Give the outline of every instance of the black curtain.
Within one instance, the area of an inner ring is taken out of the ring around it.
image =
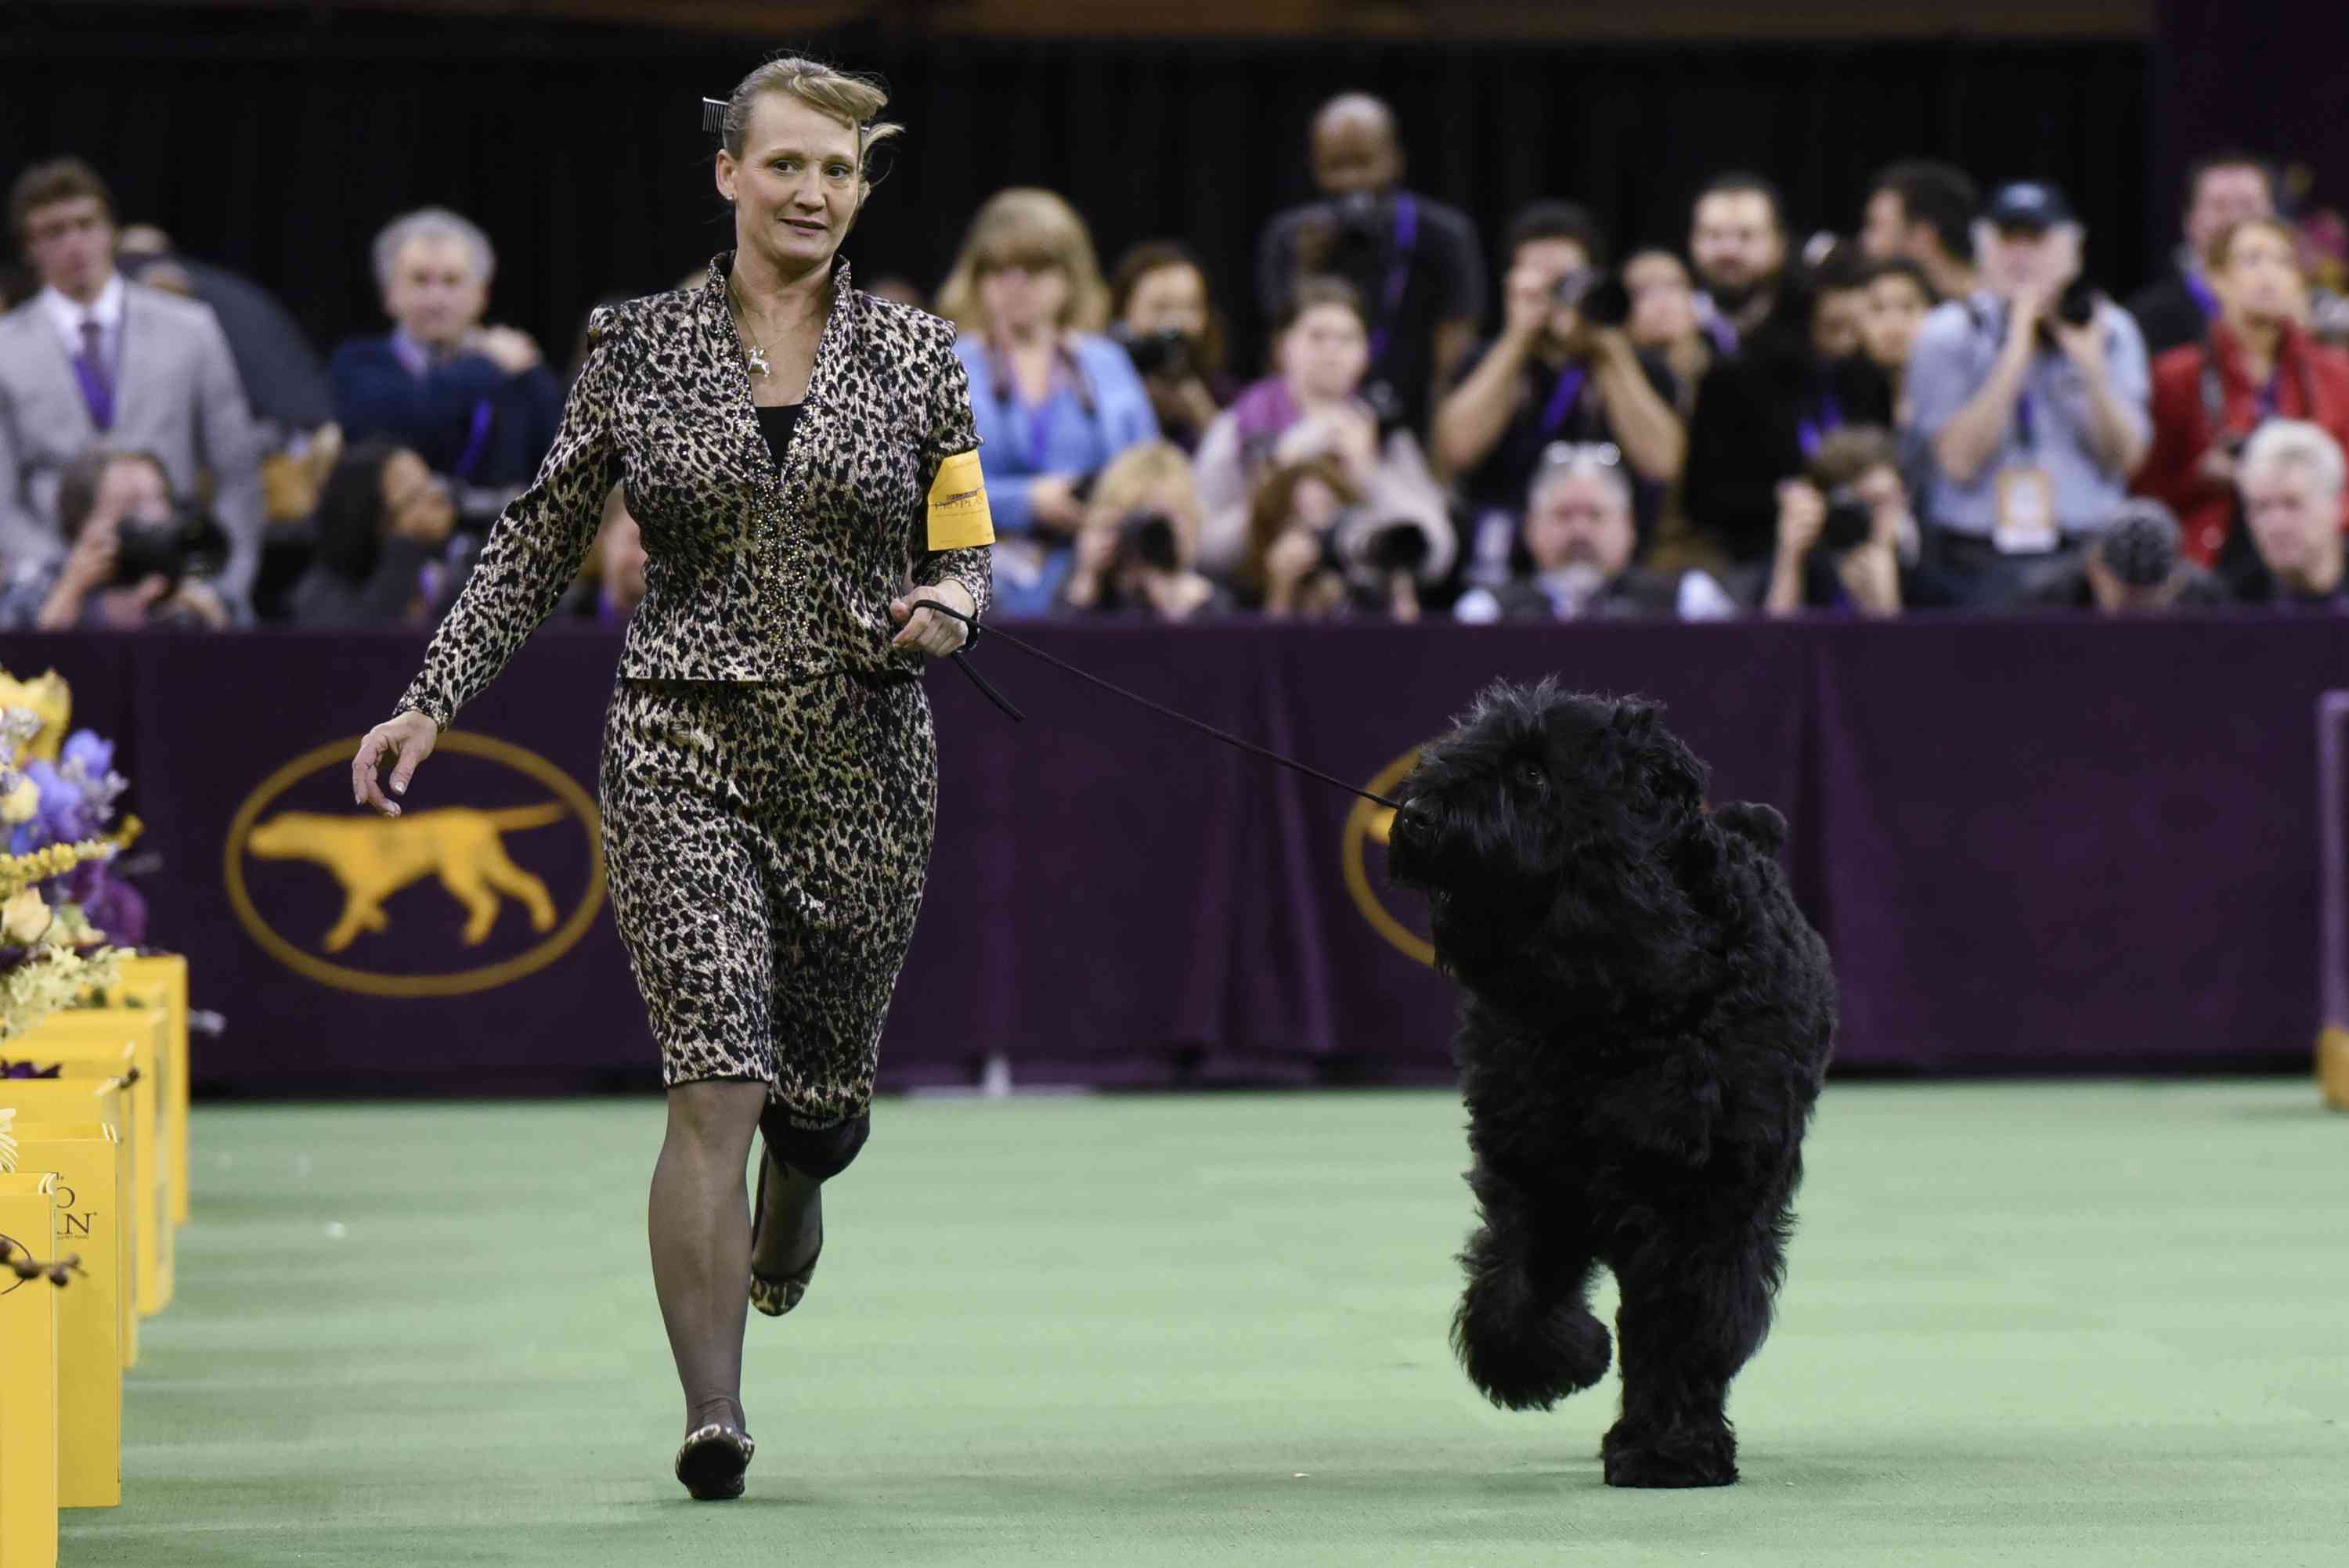
[[[1711,172],[1750,167],[1782,184],[1800,230],[1853,228],[1870,172],[1898,156],[1945,157],[1988,181],[2032,175],[2061,181],[2090,226],[2092,267],[2118,293],[2147,271],[2145,45],[2136,42],[1634,46],[947,41],[859,29],[824,37],[728,41],[649,30],[351,13],[284,14],[20,4],[0,8],[0,179],[37,158],[72,151],[95,162],[115,187],[126,221],[161,223],[188,253],[240,268],[278,291],[323,346],[381,325],[367,253],[380,224],[415,205],[446,203],[481,221],[500,251],[492,315],[535,333],[558,362],[568,358],[585,309],[601,296],[663,289],[730,241],[711,182],[698,99],[721,96],[771,49],[792,46],[885,77],[907,133],[848,249],[863,280],[899,273],[934,287],[978,203],[1006,184],[1050,186],[1089,216],[1105,268],[1126,243],[1171,234],[1198,248],[1245,343],[1258,326],[1248,294],[1255,236],[1270,213],[1309,193],[1302,146],[1311,109],[1330,92],[1359,86],[1388,96],[1402,120],[1413,187],[1464,207],[1493,244],[1516,206],[1541,196],[1583,201],[1621,242],[1681,242],[1691,192]]]

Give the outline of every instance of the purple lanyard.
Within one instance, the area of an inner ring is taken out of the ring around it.
[[[1380,323],[1371,334],[1371,358],[1374,365],[1383,360],[1392,338],[1390,324],[1398,312],[1408,281],[1417,230],[1416,201],[1407,192],[1398,193],[1395,201],[1394,258],[1391,261],[1382,294]]]
[[[1030,472],[1045,472],[1051,409],[1065,369],[1090,419],[1093,410],[1081,369],[1064,346],[1055,349],[1054,373],[1043,400],[1030,412],[1020,404],[1016,378],[1007,357],[989,353],[989,375],[994,379],[997,400],[1019,436]]]
[[[1557,434],[1577,407],[1587,382],[1587,372],[1579,366],[1572,366],[1560,374],[1543,414],[1539,428],[1539,438],[1545,445]]]
[[[451,477],[460,480],[468,480],[483,455],[493,421],[493,412],[491,399],[484,397],[477,401],[473,410],[469,441],[459,460],[451,471]]]
[[[2220,304],[2210,286],[2198,273],[2188,271],[2182,273],[2186,286],[2197,304],[2206,320],[2215,320],[2220,315]]]
[[[1838,400],[1831,387],[1823,387],[1820,391],[1816,415],[1801,419],[1798,424],[1798,436],[1806,459],[1815,457],[1826,436],[1841,428],[1844,422]]]

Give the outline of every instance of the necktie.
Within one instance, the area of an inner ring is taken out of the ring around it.
[[[114,388],[103,356],[102,328],[94,315],[83,318],[80,330],[84,351],[75,359],[75,369],[94,426],[100,431],[110,430],[115,418]]]

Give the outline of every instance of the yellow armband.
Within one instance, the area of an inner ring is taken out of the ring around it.
[[[941,464],[927,500],[927,550],[935,552],[989,545],[996,541],[978,452],[975,449],[950,455]]]

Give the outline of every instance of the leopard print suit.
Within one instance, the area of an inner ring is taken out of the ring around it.
[[[928,500],[942,463],[979,445],[949,324],[855,291],[843,262],[800,418],[779,469],[760,430],[726,294],[731,253],[716,257],[702,285],[596,311],[590,323],[590,352],[538,479],[503,514],[400,705],[446,727],[544,618],[585,560],[614,483],[642,528],[647,594],[629,624],[606,727],[600,781],[612,906],[660,1048],[667,1085],[728,1078],[768,1082],[773,1109],[796,1127],[830,1127],[864,1112],[872,1094],[880,1031],[921,898],[936,811],[936,751],[917,654],[892,649],[888,602],[913,586],[958,581],[984,612],[991,582],[987,546],[930,550]]]

